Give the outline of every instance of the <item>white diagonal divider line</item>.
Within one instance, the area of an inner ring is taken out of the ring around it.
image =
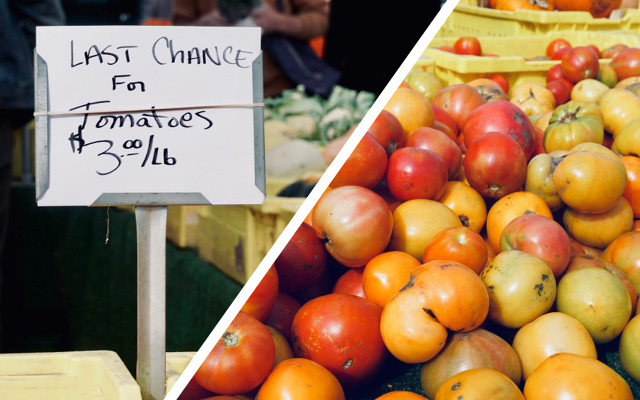
[[[309,213],[361,139],[415,64],[460,0],[448,0],[442,6],[440,10],[369,110],[363,118],[342,148],[283,231],[220,320],[183,372],[165,398],[165,400],[176,400],[204,361],[261,280]]]

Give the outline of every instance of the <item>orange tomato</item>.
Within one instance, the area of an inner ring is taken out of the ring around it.
[[[425,362],[434,357],[444,346],[447,335],[447,329],[459,332],[464,332],[472,330],[484,322],[489,309],[489,298],[486,288],[476,273],[469,268],[459,263],[440,260],[435,260],[422,265],[414,270],[407,285],[387,303],[383,310],[380,327],[382,336],[386,346],[395,357],[404,362],[411,363]]]
[[[496,252],[500,252],[500,239],[504,229],[512,220],[521,215],[532,212],[546,217],[553,218],[552,214],[546,202],[539,196],[533,193],[524,191],[518,191],[510,194],[501,198],[492,205],[487,214],[486,231],[487,229],[487,237],[490,244]]]
[[[307,399],[345,400],[344,392],[337,378],[323,366],[311,360],[300,358],[292,358],[279,363],[273,370],[262,385],[256,396],[256,400]]]
[[[435,400],[456,400],[460,399],[469,400],[524,400],[523,394],[515,383],[505,375],[497,370],[485,368],[478,368],[465,371],[459,373],[450,378],[442,384],[436,393]]]
[[[418,394],[412,392],[406,391],[393,391],[385,394],[376,398],[375,400],[429,400],[424,397]]]
[[[605,248],[602,257],[606,261],[610,262],[624,272],[636,291],[636,293],[640,293],[640,231],[633,231],[619,236]]]
[[[622,163],[625,167],[627,176],[627,181],[623,195],[627,200],[631,206],[635,218],[640,218],[640,158],[635,156],[621,156]]]
[[[480,232],[485,225],[487,213],[486,203],[480,194],[472,187],[464,182],[451,180],[446,183],[443,193],[437,200],[448,207],[457,214],[463,226],[468,227],[476,232]]]
[[[402,126],[405,135],[420,127],[432,127],[435,119],[433,110],[430,102],[424,95],[410,88],[404,87],[399,87],[390,98],[384,109],[390,112],[398,119]]]
[[[624,197],[620,197],[613,207],[606,212],[594,214],[579,212],[568,207],[564,211],[562,216],[564,226],[568,233],[572,236],[579,242],[588,246],[604,249],[607,246],[620,235],[631,231],[633,226],[633,213],[628,202]]]
[[[588,399],[633,400],[633,395],[627,382],[612,369],[600,361],[586,356],[567,353],[559,353],[549,357],[536,368],[525,382],[523,393],[526,399],[547,400],[565,399],[567,400]]]
[[[448,260],[458,262],[468,267],[478,274],[483,269],[487,262],[488,256],[488,252],[484,240],[480,234],[469,228],[462,226],[447,229],[439,233],[430,241],[425,250],[423,258],[423,264],[433,260]]]
[[[382,253],[375,257],[366,264],[363,274],[363,286],[366,298],[383,308],[390,298],[394,296],[408,281],[412,270],[419,266],[420,262],[417,259],[406,253],[398,251],[391,251]]]
[[[521,108],[527,116],[553,111],[556,105],[553,93],[543,85],[537,82],[527,82],[518,84],[511,89],[510,97],[510,101]]]
[[[390,245],[390,250],[404,251],[420,261],[423,256],[426,247],[436,234],[448,228],[462,226],[459,218],[452,210],[438,201],[425,199],[413,199],[405,202],[399,205],[393,212],[393,230]]]

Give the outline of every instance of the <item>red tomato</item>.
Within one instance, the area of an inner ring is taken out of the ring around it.
[[[460,132],[469,114],[476,108],[487,102],[480,93],[473,87],[467,84],[455,84],[443,88],[436,93],[432,100],[432,104],[442,109],[453,118]]]
[[[597,54],[598,59],[602,58],[602,54],[600,50],[597,46],[593,44],[590,44],[586,46],[590,48]]]
[[[385,149],[388,155],[389,155],[398,148],[403,147],[405,142],[405,137],[402,126],[397,118],[390,112],[386,110],[382,110],[372,124],[367,132],[373,136]]]
[[[488,258],[488,253],[486,245],[482,236],[471,229],[467,227],[462,226],[447,229],[439,233],[430,241],[425,250],[423,258],[423,264],[433,260],[448,260],[460,263],[468,267],[478,274],[484,267]]]
[[[556,102],[556,107],[565,103],[570,99],[571,95],[571,91],[566,84],[563,83],[562,80],[555,80],[547,83],[546,88],[550,90],[553,94]]]
[[[363,275],[364,267],[359,268],[352,268],[339,277],[333,289],[333,293],[337,293],[348,294],[363,298],[365,298],[365,295],[363,285]]]
[[[357,186],[344,186],[326,192],[318,201],[313,209],[313,226],[318,237],[326,239],[325,246],[331,255],[340,263],[349,267],[360,267],[365,265],[370,259],[384,251],[391,237],[393,222],[391,212],[388,205],[382,197],[369,189]]]
[[[490,79],[497,83],[505,93],[509,93],[509,84],[506,78],[501,74],[496,74],[491,76],[487,79]]]
[[[465,175],[469,184],[484,197],[498,199],[506,195],[520,190],[526,178],[527,160],[520,144],[506,134],[495,132],[490,132],[482,135],[473,141],[468,147],[464,162]]]
[[[354,387],[363,384],[377,373],[385,360],[387,353],[380,332],[381,308],[369,301],[353,295],[334,293],[313,299],[303,305],[296,315],[292,326],[294,351],[296,356],[310,359],[322,365],[335,375],[344,387]]]
[[[265,322],[266,325],[274,327],[288,339],[286,340],[291,340],[291,325],[294,317],[301,305],[296,299],[286,293],[280,292],[269,316]]]
[[[408,147],[421,148],[426,150],[430,150],[440,155],[444,160],[447,167],[449,180],[456,177],[462,164],[462,153],[458,144],[445,133],[436,129],[427,127],[423,127],[415,130],[408,135],[406,146]]]
[[[390,156],[386,176],[386,180],[388,188],[392,195],[399,200],[404,201],[415,199],[437,199],[442,193],[445,185],[448,180],[448,171],[447,166],[443,157],[433,151],[412,147],[405,147],[396,151]]]
[[[287,293],[294,293],[305,290],[311,286],[319,279],[326,267],[327,259],[326,250],[322,241],[316,234],[313,228],[306,223],[302,223],[277,258],[274,264],[278,274],[280,290]]]
[[[468,151],[470,144],[477,138],[485,133],[492,132],[498,132],[506,135],[514,139],[521,147],[527,160],[532,156],[534,143],[533,139],[534,137],[533,126],[525,113],[516,105],[508,101],[494,101],[482,105],[476,108],[468,117],[463,129],[464,139],[465,145]]]
[[[333,188],[350,185],[356,185],[372,189],[381,181],[385,174],[387,161],[387,153],[385,149],[372,134],[365,133],[360,141],[338,172],[330,185]]]
[[[462,37],[457,39],[453,46],[453,48],[456,54],[465,55],[473,55],[478,56],[482,55],[482,50],[481,45],[478,39],[474,37]]]
[[[218,394],[243,394],[256,388],[265,380],[273,366],[275,355],[275,345],[270,333],[266,326],[250,315],[240,311],[226,331],[194,375],[197,382],[204,388]]]
[[[277,300],[279,289],[278,275],[274,266],[271,266],[263,278],[249,297],[246,302],[242,307],[241,310],[251,315],[260,321],[264,322],[271,312]]]
[[[597,76],[599,68],[599,63],[597,55],[591,48],[584,46],[580,46],[571,49],[562,56],[561,61],[562,72],[569,81],[575,83],[585,79],[592,79]]]
[[[564,75],[562,71],[562,68],[560,64],[556,64],[547,71],[546,77],[546,81],[547,83],[554,80],[565,79]]]
[[[551,60],[561,60],[564,55],[572,49],[572,47],[563,47],[558,50],[551,56]]]
[[[622,80],[631,77],[640,76],[640,48],[628,48],[620,51],[612,60],[610,64],[614,70],[619,80]]]
[[[602,58],[607,59],[611,59],[613,58],[623,50],[628,48],[627,44],[618,43],[603,50],[602,53]]]
[[[545,153],[544,146],[544,130],[543,130],[537,126],[534,125],[534,143],[535,141],[533,156],[531,157],[534,157],[539,154]]]
[[[433,127],[442,131],[454,140],[458,137],[458,128],[455,121],[453,119],[448,113],[439,107],[432,104],[432,108],[434,113],[434,117],[435,119]]]
[[[551,41],[548,45],[546,49],[546,54],[548,57],[552,57],[559,49],[566,47],[571,47],[571,45],[569,41],[565,39],[561,38],[559,38]]]

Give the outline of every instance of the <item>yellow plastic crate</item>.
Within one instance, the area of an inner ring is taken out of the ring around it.
[[[189,363],[192,359],[196,352],[168,352],[166,355],[166,376],[165,393],[168,393],[175,383],[178,378],[184,371]]]
[[[434,58],[428,56],[422,55],[417,61],[412,68],[413,71],[420,71],[434,73],[435,67],[435,62]]]
[[[564,31],[589,31],[630,30],[637,31],[640,27],[640,14],[635,10],[625,10],[621,19],[595,18],[587,12],[558,12],[523,10],[507,11],[478,7],[477,0],[461,0],[446,20],[438,34],[440,36],[511,36],[544,35]]]
[[[0,399],[7,400],[141,400],[140,388],[121,360],[115,352],[107,351],[88,351],[84,352],[5,354],[0,355]]]
[[[512,87],[523,81],[536,81],[544,84],[546,80],[546,72],[560,61],[548,60],[529,60],[532,58],[545,55],[548,43],[555,38],[565,38],[574,46],[593,44],[602,49],[617,43],[622,43],[632,46],[640,47],[640,35],[618,31],[612,32],[560,32],[543,37],[545,38],[531,36],[517,37],[478,37],[484,53],[498,54],[498,57],[487,57],[463,56],[437,50],[439,46],[451,46],[459,37],[435,37],[423,55],[435,59],[433,74],[446,86],[454,84],[468,82],[474,79],[481,78],[500,73],[506,77]]]
[[[244,284],[264,257],[304,200],[304,198],[288,198],[267,196],[262,205],[234,205],[208,206],[201,209],[200,215],[198,242],[198,253],[200,257],[211,263],[233,279]]]

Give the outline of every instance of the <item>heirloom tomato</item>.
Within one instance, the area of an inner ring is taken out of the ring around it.
[[[468,227],[476,232],[480,232],[484,226],[487,214],[486,204],[484,200],[477,190],[465,183],[460,181],[448,181],[445,185],[444,191],[437,201],[443,204],[452,210],[459,218],[463,226]]]
[[[390,112],[386,110],[381,110],[367,132],[373,136],[383,147],[388,155],[389,155],[398,148],[403,147],[405,142],[405,136],[402,126],[397,118]]]
[[[629,123],[618,132],[613,141],[611,149],[617,154],[621,156],[628,156],[630,155],[635,156],[640,155],[640,118]]]
[[[504,327],[513,328],[519,328],[532,321],[549,310],[553,305],[556,295],[556,281],[553,272],[546,262],[539,257],[517,250],[507,250],[497,254],[481,272],[480,277],[487,288],[489,294],[490,304],[488,318]]]
[[[610,65],[614,70],[619,80],[622,80],[631,77],[640,76],[640,48],[631,47],[622,50],[612,59]]]
[[[570,42],[567,40],[562,38],[558,38],[550,41],[546,48],[546,54],[548,57],[552,57],[559,49],[566,47],[572,47]]]
[[[275,328],[289,340],[291,339],[291,325],[295,314],[302,305],[293,297],[283,292],[280,292],[273,308],[268,318],[264,323]]]
[[[417,363],[429,361],[444,347],[448,329],[461,332],[469,331],[480,326],[486,317],[490,305],[486,289],[475,272],[460,263],[442,260],[436,260],[424,264],[412,271],[409,281],[384,307],[381,318],[380,331],[387,349],[398,359],[406,363]]]
[[[633,395],[627,382],[611,368],[599,360],[584,356],[568,353],[558,353],[549,357],[536,368],[525,382],[523,393],[527,399],[547,400],[556,399],[598,399],[621,400],[633,400]]]
[[[618,277],[601,268],[589,267],[570,271],[561,278],[558,284],[556,306],[558,311],[571,316],[583,324],[596,344],[608,343],[618,337],[626,325],[631,315],[632,306],[628,292]]]
[[[405,391],[392,391],[378,397],[374,400],[429,400],[424,397],[420,395],[413,392]]]
[[[504,374],[494,369],[486,368],[477,368],[461,372],[453,376],[444,382],[439,388],[434,397],[435,400],[482,400],[486,399],[499,400],[524,400],[522,393],[516,384]]]
[[[434,200],[422,199],[416,199],[404,202],[397,207],[393,213],[393,231],[390,244],[390,250],[406,252],[418,260],[422,259],[426,247],[435,235],[440,232],[451,227],[462,226],[459,218],[451,209],[441,203]]]
[[[468,267],[478,274],[486,264],[488,257],[487,249],[484,240],[480,234],[467,227],[462,226],[447,229],[439,233],[430,241],[425,250],[422,261],[425,263],[435,260],[448,260],[460,263]]]
[[[359,268],[352,268],[348,270],[339,277],[336,282],[333,289],[333,293],[338,293],[349,294],[360,297],[364,298],[365,296],[363,286],[363,274],[364,266]]]
[[[360,186],[372,189],[378,185],[385,175],[387,164],[387,153],[378,140],[366,132],[335,176],[330,185],[333,188],[350,185]]]
[[[553,171],[557,165],[562,160],[562,156],[569,152],[563,151],[555,151],[550,153],[544,153],[534,156],[529,162],[527,168],[527,176],[525,182],[525,191],[533,193],[540,197],[548,206],[553,211],[560,209],[563,205],[562,200],[553,182],[552,175]]]
[[[462,153],[458,144],[445,133],[437,129],[426,127],[422,127],[410,133],[406,142],[407,147],[419,148],[432,151],[440,155],[443,159],[447,168],[448,174],[448,179],[453,179],[457,175],[462,164]]]
[[[393,226],[392,215],[388,205],[383,198],[371,190],[357,186],[344,186],[327,191],[317,202],[313,210],[313,226],[318,237],[326,240],[325,246],[331,255],[340,263],[349,267],[362,267],[372,258],[383,251],[389,242]]]
[[[258,284],[245,303],[242,307],[241,310],[251,315],[260,321],[264,322],[271,312],[278,298],[279,288],[278,274],[274,266],[272,265]]]
[[[420,373],[421,385],[426,395],[430,398],[434,398],[436,392],[443,382],[460,372],[478,368],[489,368],[494,369],[504,374],[512,380],[515,384],[519,384],[521,379],[521,366],[517,354],[510,344],[499,336],[485,329],[478,328],[468,332],[454,332],[448,337],[446,345],[438,355],[421,366]]]
[[[467,118],[472,111],[479,106],[487,102],[476,89],[467,84],[455,84],[445,87],[437,92],[432,101],[433,105],[439,107],[452,117],[456,124],[458,130],[462,130]]]
[[[593,103],[597,104],[598,100],[610,89],[607,85],[595,79],[584,79],[574,85],[570,92],[570,99],[576,101]]]
[[[343,386],[351,388],[364,384],[378,372],[384,361],[387,353],[380,332],[381,309],[371,301],[353,295],[338,293],[333,293],[312,299],[303,305],[295,316],[292,326],[292,343],[295,355],[312,360],[322,365],[335,375]]]
[[[640,97],[628,90],[620,88],[614,88],[609,90],[599,98],[598,105],[603,115],[605,130],[613,135],[614,139],[618,132],[626,125],[635,120],[640,118]]]
[[[429,101],[424,95],[410,88],[402,87],[396,90],[384,107],[384,109],[392,113],[399,121],[403,128],[405,135],[414,130],[420,127],[425,126],[432,127],[434,122],[434,115],[433,110]]]
[[[368,262],[364,269],[363,276],[363,284],[365,297],[382,308],[383,308],[390,298],[394,296],[408,281],[412,271],[421,264],[417,259],[407,253],[396,251],[390,251],[378,255]]]
[[[510,136],[497,132],[488,132],[478,137],[468,146],[464,161],[464,168],[465,176],[470,185],[484,197],[498,199],[521,189],[526,178],[527,158],[520,144]]]
[[[628,323],[620,337],[619,349],[620,361],[625,371],[636,381],[640,382],[640,346],[637,345],[640,343],[640,316],[636,315]]]
[[[541,84],[537,82],[524,82],[517,85],[511,90],[510,101],[521,109],[528,117],[535,114],[548,112],[554,110],[556,105],[554,96],[552,92]]]
[[[505,134],[518,142],[522,148],[527,160],[532,156],[534,144],[534,136],[533,127],[527,115],[518,107],[508,101],[494,101],[482,105],[473,110],[469,116],[463,128],[464,138],[464,142],[467,149],[475,139],[486,133],[493,132],[497,132]]]
[[[632,231],[621,235],[618,237],[606,247],[602,255],[603,260],[610,262],[624,272],[638,294],[640,291],[640,231]]]
[[[629,156],[622,156],[621,159],[625,167],[627,174],[627,182],[623,195],[631,205],[635,219],[640,218],[640,158],[635,156],[627,155]]]
[[[438,90],[442,89],[443,85],[432,73],[426,71],[422,71],[412,71],[407,75],[406,80],[410,87],[425,96],[430,101]]]
[[[552,355],[561,352],[583,355],[597,360],[597,353],[595,344],[588,331],[581,322],[567,314],[556,312],[549,312],[522,326],[517,332],[513,340],[513,348],[517,352],[522,368],[522,376],[525,381],[540,363]]]
[[[594,50],[587,46],[579,46],[571,49],[564,54],[561,59],[561,65],[564,76],[570,81],[574,83],[578,82],[584,79],[596,78],[599,68],[598,56]]]
[[[523,191],[519,191],[510,194],[498,200],[491,206],[487,215],[486,229],[487,233],[487,238],[492,248],[499,253],[500,249],[500,241],[503,230],[512,220],[521,215],[529,213],[534,213],[552,218],[552,214],[546,202],[539,196],[534,193]]]
[[[454,42],[453,48],[456,54],[463,55],[473,55],[478,56],[482,55],[482,48],[479,40],[475,37],[460,37]]]
[[[559,106],[553,111],[547,127],[545,131],[543,140],[545,152],[550,153],[557,150],[570,150],[578,144],[585,142],[591,142],[602,144],[604,137],[603,116],[598,106],[593,103],[573,100]]]
[[[293,293],[307,289],[321,276],[326,267],[327,259],[326,250],[322,242],[310,225],[306,223],[302,223],[298,228],[275,261],[274,265],[278,275],[279,289],[287,293]]]
[[[399,149],[390,156],[386,173],[386,183],[389,191],[395,198],[401,201],[416,199],[435,199],[440,196],[448,179],[448,169],[443,157],[434,151],[415,147],[405,147]]]
[[[327,369],[314,361],[302,358],[292,358],[279,363],[273,370],[262,385],[256,396],[256,400],[308,399],[341,400],[345,399],[344,391],[336,377]]]
[[[624,197],[620,197],[613,207],[604,212],[598,213],[582,213],[569,207],[565,208],[562,217],[563,224],[568,233],[582,244],[600,249],[603,249],[619,236],[632,230],[633,226],[633,212],[628,202]]]
[[[265,325],[250,315],[240,311],[194,375],[197,382],[204,388],[212,392],[220,394],[242,394],[253,390],[263,382],[273,367],[275,356],[275,344],[269,331]]]

